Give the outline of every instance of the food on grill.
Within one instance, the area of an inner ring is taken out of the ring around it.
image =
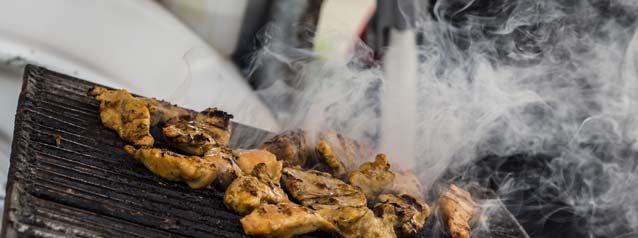
[[[329,166],[330,168],[330,172],[337,178],[343,178],[350,172],[358,168],[359,165],[370,160],[373,154],[371,149],[355,140],[346,137],[332,130],[325,130],[320,133],[319,138],[319,143],[316,148],[316,151],[319,161]]]
[[[231,183],[227,189],[224,196],[224,204],[230,209],[242,214],[248,213],[259,206],[264,203],[273,204],[284,203],[289,201],[285,192],[276,184],[272,182],[266,164],[262,163],[256,165],[252,171],[251,175],[241,176]]]
[[[392,184],[395,177],[395,175],[390,169],[390,165],[385,155],[379,153],[376,157],[374,162],[363,163],[358,169],[350,173],[348,180],[350,184],[361,189],[370,203],[372,203],[379,193]]]
[[[471,195],[466,191],[453,184],[450,184],[449,188],[440,195],[439,204],[447,220],[447,224],[452,238],[468,238],[470,233],[470,222],[477,211],[476,203],[472,200]]]
[[[318,159],[330,168],[329,170],[334,177],[341,178],[346,175],[346,170],[344,166],[336,157],[332,149],[328,143],[322,140],[316,145],[315,149]]]
[[[139,98],[146,106],[149,110],[151,117],[151,126],[156,126],[156,125],[165,123],[171,119],[176,118],[181,118],[188,119],[193,117],[197,113],[194,111],[179,107],[168,102],[151,98]]]
[[[300,129],[296,129],[282,132],[265,142],[260,148],[270,152],[276,155],[277,159],[283,161],[284,167],[296,167],[294,166],[304,167],[308,161],[309,151],[306,141],[306,133]]]
[[[413,236],[423,229],[427,217],[429,216],[430,212],[429,206],[419,198],[405,193],[400,193],[396,194],[382,194],[377,198],[377,202],[373,208],[374,212],[377,217],[381,217],[385,221],[393,225],[395,233],[400,236]]]
[[[235,155],[231,149],[224,146],[215,147],[210,150],[206,152],[203,158],[212,162],[215,167],[218,171],[218,177],[212,182],[215,186],[222,189],[226,189],[232,182],[243,174],[242,170],[239,167],[236,162]]]
[[[329,232],[337,230],[333,224],[328,221],[311,209],[292,203],[282,203],[278,204],[263,204],[244,217],[240,221],[245,233],[249,235],[254,235],[268,237],[290,237],[312,232],[318,230],[329,231]]]
[[[192,188],[202,188],[207,186],[217,177],[218,171],[211,161],[195,156],[186,156],[175,153],[165,149],[153,148],[147,148],[135,149],[133,146],[127,145],[124,148],[126,152],[132,155],[146,166],[150,170],[157,175],[167,180],[174,181],[184,181]]]
[[[389,238],[396,237],[392,224],[380,218],[376,217],[370,209],[366,207],[354,207],[344,206],[340,207],[323,208],[316,211],[322,216],[336,226],[338,234],[346,238],[357,238],[361,237],[370,238]]]
[[[285,188],[293,198],[303,205],[314,209],[342,207],[346,206],[351,207],[365,207],[367,203],[365,196],[360,190],[338,179],[334,178],[329,174],[312,170],[305,171],[297,168],[284,168],[283,171],[282,181]]]
[[[125,141],[137,146],[153,146],[154,140],[150,133],[150,114],[148,109],[143,102],[134,97],[127,90],[108,90],[102,87],[95,86],[88,94],[94,96],[100,103],[100,117],[104,126],[117,132],[120,137]]]
[[[265,175],[267,175],[269,180],[275,184],[279,185],[282,174],[282,169],[283,165],[281,161],[278,161],[275,155],[265,150],[247,150],[243,151],[237,152],[238,156],[237,163],[240,168],[247,174],[251,174],[254,168],[259,164],[264,164],[266,171]]]
[[[390,163],[384,154],[378,154],[373,161],[369,162],[373,152],[367,146],[331,130],[323,131],[319,136],[319,142],[314,149],[320,163],[316,168],[329,171],[304,170],[311,157],[306,141],[306,133],[299,129],[280,133],[263,144],[260,149],[246,150],[233,150],[227,146],[231,133],[230,123],[231,115],[213,108],[198,112],[181,108],[164,101],[134,97],[125,90],[109,90],[96,86],[90,92],[100,103],[100,118],[105,126],[116,131],[121,138],[132,145],[126,145],[124,149],[157,175],[169,181],[183,181],[195,189],[213,186],[225,190],[224,203],[228,208],[240,214],[249,214],[240,220],[246,234],[270,237],[288,237],[320,230],[338,234],[343,237],[382,237],[413,236],[423,229],[431,210],[422,198],[423,190],[416,176],[407,171],[397,172],[390,171]],[[442,193],[439,204],[453,238],[469,238],[470,222],[477,208],[469,193],[451,184],[449,189]],[[155,132],[161,126],[164,140],[157,143],[159,147],[165,145],[186,154],[177,153],[165,148],[153,148],[155,141],[150,132],[151,126]],[[288,195],[300,204],[290,201]]]

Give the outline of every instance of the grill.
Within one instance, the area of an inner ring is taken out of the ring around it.
[[[105,129],[99,120],[98,102],[86,94],[95,84],[30,65],[26,67],[17,113],[2,232],[2,237],[237,237],[245,237],[239,222],[239,216],[226,209],[223,204],[223,192],[212,189],[192,190],[182,183],[167,182],[154,175],[121,149],[124,145],[115,132]],[[527,237],[525,232],[507,210],[502,206],[495,216],[497,226],[491,227],[489,232],[478,232],[475,237]],[[271,133],[256,128],[234,123],[230,146],[241,148],[253,148],[269,137]],[[445,236],[426,232],[419,237]],[[321,233],[314,233],[303,237],[326,237]],[[430,229],[434,219],[430,219]]]

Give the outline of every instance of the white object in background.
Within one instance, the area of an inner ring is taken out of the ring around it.
[[[235,50],[237,46],[243,21],[247,6],[249,0],[191,0],[187,1],[179,0],[162,0],[161,2],[172,12],[175,14],[188,25],[200,36],[210,44],[224,56],[230,56]]]
[[[322,5],[314,41],[314,51],[322,57],[340,62],[345,62],[359,39],[360,34],[364,31],[370,18],[372,17],[376,8],[376,0],[324,0]]]
[[[270,112],[257,97],[232,64],[216,52],[171,14],[155,2],[147,0],[133,1],[35,0],[4,0],[0,8],[0,55],[7,57],[20,57],[29,62],[35,62],[51,69],[109,86],[125,88],[142,95],[167,99],[178,98],[173,102],[187,107],[200,110],[210,106],[216,106],[235,115],[235,121],[266,129],[275,130],[279,128]],[[6,108],[3,112],[15,112],[14,108]]]

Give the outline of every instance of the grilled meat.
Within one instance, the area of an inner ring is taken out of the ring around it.
[[[443,213],[447,219],[447,224],[450,230],[451,238],[468,238],[470,233],[470,222],[478,210],[476,204],[472,199],[470,194],[466,191],[450,183],[448,190],[443,192],[439,200],[439,205]]]
[[[330,174],[312,170],[305,171],[295,168],[284,168],[283,171],[282,181],[286,189],[292,197],[301,203],[302,205],[316,209],[347,206],[352,207],[365,207],[367,203],[364,194],[353,186],[349,185],[338,179],[333,178]]]
[[[267,175],[269,180],[275,184],[279,185],[282,174],[282,162],[277,160],[275,155],[265,150],[248,150],[244,151],[237,152],[238,156],[237,163],[242,170],[247,174],[251,174],[255,166],[261,163],[265,165],[267,170],[265,175]]]
[[[297,166],[302,167],[306,166],[309,155],[309,150],[306,141],[306,133],[300,129],[296,129],[283,132],[275,136],[264,143],[260,148],[270,152],[276,155],[277,159],[283,161],[284,167],[293,167]]]
[[[232,116],[222,111],[219,111],[213,108],[209,108],[203,112],[196,115],[194,120],[190,120],[176,117],[167,121],[163,131],[164,137],[169,145],[185,153],[196,155],[202,155],[207,151],[216,146],[222,146],[228,144],[230,137],[230,133],[229,121]]]
[[[206,152],[203,158],[212,162],[219,172],[217,178],[213,181],[213,185],[221,189],[226,189],[232,182],[243,174],[242,170],[239,167],[236,162],[236,157],[230,148],[223,146],[215,147],[210,150]]]
[[[335,231],[335,226],[311,209],[292,203],[281,203],[279,204],[262,204],[251,213],[241,219],[240,221],[246,234],[267,237],[290,237],[312,232],[317,230],[330,231]]]
[[[348,180],[350,184],[357,187],[362,190],[369,202],[372,203],[379,193],[387,187],[391,185],[394,179],[395,175],[390,169],[390,165],[385,155],[383,154],[378,154],[375,159],[375,161],[362,164],[359,169],[350,173]]]
[[[214,158],[202,158],[195,156],[187,156],[178,154],[164,149],[154,148],[148,148],[136,149],[132,146],[128,145],[124,147],[126,152],[132,155],[146,166],[150,170],[155,174],[167,180],[174,181],[184,181],[192,188],[202,188],[208,186],[218,176],[219,172],[213,161]]]
[[[255,164],[251,175],[241,176],[230,184],[224,195],[224,204],[230,209],[242,214],[247,214],[259,206],[263,203],[275,204],[289,202],[287,195],[278,185],[272,182],[269,173],[267,166],[264,163]]]
[[[346,238],[389,238],[396,237],[392,224],[380,218],[376,217],[370,209],[366,207],[351,207],[346,206],[342,207],[324,208],[317,210],[318,214],[329,221],[336,226],[338,234]]]
[[[411,236],[416,235],[419,231],[423,229],[426,219],[430,215],[430,210],[427,204],[419,198],[413,196],[405,193],[401,193],[397,194],[381,194],[378,198],[376,203],[373,209],[376,216],[393,225],[395,233],[400,236]]]
[[[342,178],[348,174],[351,171],[355,170],[361,164],[368,161],[372,154],[372,150],[363,144],[361,144],[355,140],[348,138],[332,130],[325,130],[319,134],[319,143],[316,148],[316,151],[319,161],[329,166],[333,175],[338,178]]]
[[[196,112],[192,110],[182,108],[165,101],[153,99],[154,98],[139,98],[146,106],[149,109],[151,117],[151,126],[155,126],[159,124],[163,124],[172,119],[184,119],[188,120],[196,115]]]
[[[117,132],[120,137],[125,141],[137,146],[153,146],[154,140],[150,133],[150,114],[144,103],[134,97],[127,90],[108,90],[102,87],[96,86],[88,94],[94,96],[100,103],[100,117],[104,126]]]

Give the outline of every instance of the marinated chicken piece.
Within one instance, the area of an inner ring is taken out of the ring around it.
[[[352,139],[346,137],[332,130],[326,130],[319,134],[319,143],[316,148],[316,151],[319,161],[328,165],[331,169],[331,173],[338,178],[342,178],[352,171],[358,168],[359,165],[370,160],[369,159],[373,155],[371,150],[366,146]]]
[[[470,222],[475,214],[477,213],[477,208],[476,204],[472,199],[470,194],[462,189],[451,183],[448,190],[442,193],[439,201],[439,205],[443,213],[447,219],[447,224],[450,230],[451,238],[468,238],[470,233]]]
[[[379,193],[387,187],[391,185],[394,179],[395,175],[390,169],[390,165],[385,155],[383,154],[378,154],[375,159],[375,161],[362,164],[358,169],[349,174],[348,180],[350,184],[357,187],[362,190],[369,202],[373,202]]]
[[[395,233],[400,236],[413,236],[423,229],[427,217],[429,216],[430,210],[427,204],[420,199],[411,195],[404,193],[400,193],[398,194],[382,194],[377,198],[378,202],[375,204],[373,209],[376,216],[393,225]]]
[[[279,186],[271,181],[267,171],[268,169],[264,163],[255,165],[251,175],[243,176],[240,177],[231,183],[224,195],[224,203],[228,208],[241,214],[246,214],[264,203],[275,204],[289,202],[287,195]]]
[[[151,98],[139,98],[146,106],[149,109],[151,117],[151,126],[156,126],[156,125],[165,123],[171,119],[178,118],[187,120],[195,116],[196,112],[195,111],[179,107],[168,102]]]
[[[423,200],[424,198],[423,196],[424,192],[423,187],[419,180],[415,175],[408,171],[402,171],[400,172],[395,172],[395,177],[393,182],[391,186],[387,190],[394,193],[405,193],[414,196]]]
[[[214,157],[202,158],[195,156],[184,156],[164,149],[154,148],[149,148],[135,149],[133,146],[127,145],[124,148],[126,152],[132,155],[141,162],[150,170],[155,174],[167,180],[174,181],[184,181],[192,188],[196,189],[208,186],[219,174],[219,169],[215,166]]]
[[[332,149],[328,143],[322,140],[316,145],[315,150],[318,158],[325,164],[330,168],[331,173],[334,177],[341,178],[346,175],[346,170],[344,165],[337,159],[335,154],[333,153]]]
[[[392,224],[383,220],[383,219],[376,217],[370,209],[366,207],[351,207],[343,206],[345,207],[325,208],[317,210],[318,214],[336,226],[338,234],[346,238],[389,238],[396,237]]]
[[[232,116],[222,111],[219,111],[213,108],[209,108],[201,113],[197,114],[194,120],[190,120],[182,118],[174,118],[167,121],[163,131],[164,137],[169,145],[185,153],[196,155],[202,155],[207,151],[214,147],[228,144],[230,137],[230,127],[229,121]]]
[[[276,155],[277,159],[283,161],[284,167],[293,167],[297,166],[302,167],[306,165],[309,155],[309,150],[306,141],[306,133],[300,129],[285,131],[275,136],[264,143],[260,148],[270,152]]]
[[[284,168],[283,171],[282,181],[286,189],[292,197],[298,201],[303,205],[314,209],[344,207],[344,206],[353,207],[365,207],[367,203],[364,194],[356,188],[338,179],[333,178],[330,174],[312,170],[305,171],[295,168]]]
[[[283,163],[276,158],[275,155],[265,150],[248,150],[244,151],[237,152],[238,156],[237,163],[240,168],[247,174],[251,174],[255,166],[261,163],[263,163],[266,167],[268,178],[270,181],[278,185],[280,184],[280,180],[282,175],[282,171]]]
[[[205,159],[211,161],[218,171],[218,177],[213,181],[213,185],[221,189],[226,189],[234,180],[243,175],[242,171],[239,167],[236,162],[236,156],[230,148],[223,146],[219,147],[215,147],[205,153],[203,157]]]
[[[333,224],[332,224],[311,209],[292,203],[282,203],[278,204],[263,204],[244,217],[240,221],[245,233],[251,235],[266,237],[289,237],[309,233],[318,230],[333,232],[336,230]]]
[[[150,133],[150,114],[144,103],[134,97],[127,90],[108,90],[102,87],[96,86],[88,94],[95,97],[100,103],[100,117],[104,126],[115,131],[125,141],[137,146],[153,146],[154,140]]]

